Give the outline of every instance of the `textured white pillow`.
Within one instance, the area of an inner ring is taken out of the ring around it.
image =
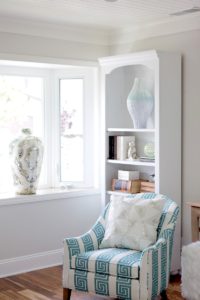
[[[108,213],[106,220],[106,225],[104,238],[101,243],[100,248],[116,247],[123,248],[128,248],[136,250],[142,250],[147,247],[155,243],[157,236],[157,229],[164,205],[165,201],[164,199],[144,199],[130,198],[122,196],[111,196],[111,201]]]

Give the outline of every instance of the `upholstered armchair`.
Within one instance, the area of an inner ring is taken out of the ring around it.
[[[106,222],[110,206],[109,202],[103,213],[92,228],[85,234],[79,237],[73,238],[65,238],[64,243],[63,285],[63,300],[70,300],[71,290],[75,290],[94,293],[100,295],[129,300],[150,300],[161,294],[165,294],[169,281],[170,267],[173,243],[173,239],[176,221],[179,209],[175,202],[163,195],[151,193],[141,193],[130,196],[131,198],[138,199],[151,199],[160,198],[164,199],[164,205],[162,210],[157,228],[157,233],[156,242],[141,251],[124,248],[101,248],[100,245],[104,237]]]

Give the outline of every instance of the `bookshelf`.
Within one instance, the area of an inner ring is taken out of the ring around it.
[[[148,132],[150,133],[154,133],[155,131],[155,129],[142,129],[126,128],[108,128],[107,131],[110,132],[117,133],[124,132],[122,133],[129,132],[134,132],[132,133],[137,132],[135,133],[139,132],[148,133]]]
[[[172,198],[181,208],[181,58],[180,54],[161,52],[153,50],[148,51],[101,58],[99,59],[101,76],[100,80],[101,84],[101,105],[102,121],[101,126],[102,130],[101,135],[101,163],[102,181],[101,185],[102,205],[104,207],[109,199],[111,194],[123,194],[120,192],[111,190],[111,183],[113,178],[117,178],[118,170],[133,171],[135,170],[140,172],[141,179],[145,180],[145,176],[155,175],[155,192],[165,194]],[[148,119],[144,128],[135,128],[131,117],[127,108],[127,98],[136,78],[142,78],[153,99],[153,109]],[[109,136],[135,136],[137,158],[138,157],[144,156],[144,148],[146,144],[153,143],[155,151],[155,161],[151,162],[145,162],[138,159],[132,161],[126,160],[109,159]],[[176,253],[174,256],[172,265],[174,270],[178,269],[180,266],[179,252],[180,254],[180,217],[178,227],[177,225],[175,244]]]
[[[137,160],[132,161],[126,160],[115,160],[109,159],[108,158],[107,163],[112,164],[126,165],[137,166],[144,166],[155,167],[155,163],[149,162],[144,162]]]

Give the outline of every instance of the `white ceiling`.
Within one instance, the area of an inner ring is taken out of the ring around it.
[[[165,22],[173,21],[176,19],[185,18],[185,16],[170,16],[170,14],[183,10],[192,8],[194,6],[200,6],[200,0],[128,0],[119,0],[116,2],[107,2],[104,0],[0,0],[0,17],[7,18],[7,19],[16,18],[24,21],[53,23],[54,24],[62,24],[64,27],[68,25],[76,25],[86,27],[90,26],[95,29],[112,30],[119,30],[127,28],[137,28],[141,26],[147,26],[151,24],[157,24]],[[194,16],[200,16],[200,12],[191,14]]]

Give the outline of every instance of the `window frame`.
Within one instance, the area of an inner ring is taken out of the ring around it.
[[[55,126],[57,134],[56,135],[56,148],[61,150],[60,139],[60,93],[59,89],[60,85],[60,80],[65,79],[83,79],[83,141],[84,171],[84,182],[78,182],[68,181],[70,182],[61,181],[60,177],[61,170],[60,165],[61,161],[60,157],[60,153],[54,153],[54,160],[55,164],[53,168],[57,170],[56,179],[54,176],[54,182],[56,183],[56,187],[71,187],[69,188],[78,187],[86,187],[90,188],[96,186],[95,180],[97,176],[93,166],[95,162],[94,153],[96,153],[97,147],[95,137],[95,132],[96,128],[95,124],[98,117],[95,113],[95,107],[96,103],[95,90],[97,87],[95,70],[88,68],[84,67],[75,68],[64,70],[59,70],[55,71],[56,90],[56,94],[55,109],[57,118]],[[90,126],[92,122],[94,126]],[[87,167],[84,166],[87,164]]]
[[[31,65],[36,65],[36,67],[30,66],[20,66],[20,62],[16,67],[15,62],[9,62],[9,66],[6,63],[0,64],[0,74],[5,75],[16,76],[39,77],[44,79],[44,97],[43,110],[44,124],[43,128],[44,146],[45,152],[43,164],[44,170],[44,184],[38,186],[38,189],[65,188],[70,187],[70,190],[81,188],[97,188],[99,185],[99,169],[98,160],[94,160],[97,153],[99,148],[96,136],[98,136],[97,130],[99,129],[98,123],[99,121],[97,111],[98,111],[97,88],[97,67],[78,67],[61,65],[63,66],[35,63],[31,63]],[[83,139],[85,136],[84,143],[84,164],[88,166],[84,168],[84,174],[85,180],[83,183],[67,182],[59,182],[60,164],[60,148],[58,148],[60,145],[60,121],[59,90],[59,79],[72,78],[80,78],[84,78],[84,97],[83,101],[84,117],[84,122]],[[89,112],[91,113],[93,126],[91,126],[85,117]],[[90,109],[85,109],[87,104]]]

